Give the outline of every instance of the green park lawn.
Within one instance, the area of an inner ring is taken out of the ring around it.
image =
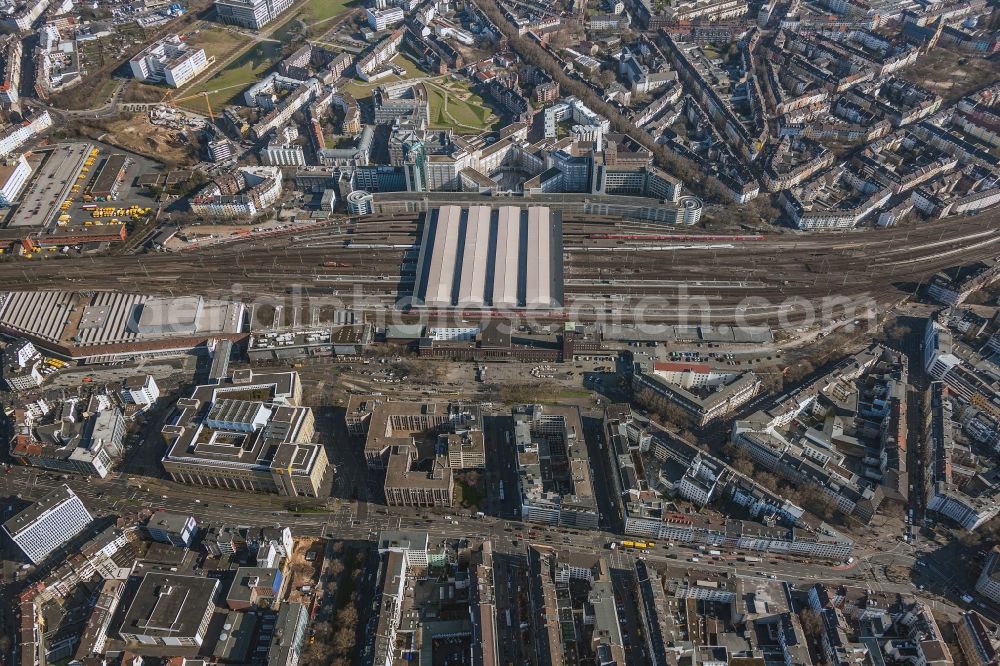
[[[185,89],[175,96],[179,104],[196,112],[204,113],[207,111],[204,98],[200,93],[207,92],[213,111],[218,112],[222,106],[229,103],[252,84],[258,81],[272,67],[277,63],[281,56],[281,45],[273,42],[261,42],[253,46],[246,52],[210,78]]]

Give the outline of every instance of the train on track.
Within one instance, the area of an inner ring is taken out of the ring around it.
[[[617,240],[668,241],[762,241],[766,238],[761,234],[742,235],[713,235],[669,234],[619,234],[598,233],[587,235],[587,239],[596,240]]]

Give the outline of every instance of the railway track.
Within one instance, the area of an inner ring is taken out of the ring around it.
[[[740,301],[748,297],[765,298],[776,305],[760,310],[773,316],[780,302],[791,298],[815,300],[836,296],[869,298],[881,303],[897,301],[939,270],[1000,254],[1000,226],[995,217],[983,216],[929,223],[904,229],[866,230],[833,236],[771,234],[761,240],[724,243],[706,240],[701,246],[690,230],[682,230],[684,250],[629,250],[626,244],[638,241],[594,236],[657,235],[656,245],[664,244],[672,229],[636,223],[600,220],[564,221],[564,245],[625,248],[612,252],[568,251],[564,256],[567,300],[589,297],[596,303],[617,297],[604,309],[625,310],[656,296],[675,303],[677,295],[707,297],[721,319],[737,316]],[[335,292],[343,299],[374,299],[382,308],[393,303],[401,266],[414,262],[421,229],[419,220],[394,217],[367,220],[269,238],[265,241],[253,237],[179,254],[66,258],[29,262],[0,262],[0,284],[10,289],[132,289],[160,293],[253,296],[264,295],[283,296],[297,289],[318,296]]]

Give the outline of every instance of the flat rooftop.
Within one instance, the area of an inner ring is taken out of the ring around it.
[[[209,608],[214,608],[214,596],[219,584],[218,579],[159,572],[147,572],[130,604],[120,628],[121,633],[170,638],[186,638],[198,635],[201,622]]]
[[[168,444],[162,463],[177,466],[195,466],[206,471],[215,468],[233,470],[242,475],[250,474],[270,476],[275,472],[293,477],[311,476],[324,451],[322,444],[312,442],[312,413],[309,407],[295,406],[301,392],[296,373],[256,373],[241,370],[218,384],[203,385],[195,388],[190,397],[178,400],[174,413],[161,431]]]
[[[75,355],[85,356],[131,349],[155,350],[182,340],[205,340],[217,336],[240,336],[245,330],[243,303],[190,297],[175,298],[117,292],[16,291],[0,293],[0,331],[13,336],[24,337],[46,348],[57,347]]]
[[[369,419],[365,448],[366,454],[383,453],[392,446],[411,446],[415,436],[422,436],[445,426],[444,430],[469,430],[482,431],[482,419],[479,405],[468,403],[450,403],[398,401],[372,395],[351,395],[346,410],[348,418],[367,415]]]
[[[4,527],[9,534],[17,534],[35,522],[44,514],[60,505],[77,497],[67,485],[63,484],[41,498],[30,506],[9,519],[4,523]]]
[[[24,228],[28,227],[41,228],[52,222],[59,207],[67,197],[92,149],[92,145],[88,143],[68,143],[57,145],[46,153],[41,166],[36,171],[24,192],[8,227]]]

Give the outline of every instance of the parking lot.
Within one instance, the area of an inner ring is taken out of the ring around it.
[[[133,206],[156,209],[157,205],[154,199],[138,185],[139,176],[162,171],[162,165],[144,157],[109,146],[97,143],[91,144],[99,150],[97,158],[87,174],[88,178],[79,182],[80,186],[78,190],[69,194],[71,203],[65,213],[70,215],[69,226],[77,226],[109,222],[110,218],[95,218],[83,206],[96,205],[125,209]],[[117,198],[106,202],[86,202],[87,191],[97,177],[106,160],[113,155],[126,155],[130,162],[125,171],[124,178],[119,188]]]
[[[28,163],[32,171],[15,205],[10,208],[0,225],[34,233],[45,231],[55,236],[41,235],[50,252],[56,252],[61,245],[81,247],[91,238],[96,242],[112,240],[120,234],[121,225],[126,225],[126,233],[133,233],[137,226],[152,216],[158,205],[138,184],[139,176],[163,169],[157,162],[96,142],[73,142],[60,144],[35,151]],[[121,178],[116,177],[124,162]]]

